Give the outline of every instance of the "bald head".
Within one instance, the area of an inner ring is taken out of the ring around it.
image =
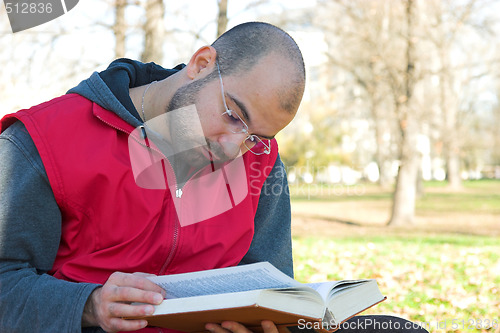
[[[301,101],[305,85],[305,72],[304,63],[301,52],[298,46],[291,36],[281,29],[268,23],[258,22],[248,22],[234,27],[220,36],[212,45],[217,50],[217,60],[221,69],[222,75],[235,75],[246,71],[250,71],[258,63],[268,56],[279,59],[278,65],[280,70],[285,74],[286,80],[279,92],[280,103],[283,109],[290,113],[295,113]]]

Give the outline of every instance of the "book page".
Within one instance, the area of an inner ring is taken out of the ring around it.
[[[307,286],[317,291],[322,297],[326,301],[335,293],[339,292],[344,289],[351,288],[352,286],[367,282],[367,280],[341,280],[337,281],[333,281],[317,283],[310,283],[304,284]]]
[[[301,284],[286,275],[267,262],[203,271],[181,274],[160,276],[147,278],[161,286],[167,292],[166,299],[177,298],[238,292],[260,289],[284,288],[300,286]]]
[[[304,284],[307,286],[315,290],[320,294],[324,301],[327,301],[330,292],[335,286],[339,281],[331,281],[331,282],[311,283]]]

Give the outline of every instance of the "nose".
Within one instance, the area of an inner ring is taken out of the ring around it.
[[[248,134],[244,133],[231,133],[229,134],[225,134],[219,138],[219,143],[223,150],[225,155],[231,158],[235,158],[239,153],[241,149],[242,155],[248,150],[244,144]]]

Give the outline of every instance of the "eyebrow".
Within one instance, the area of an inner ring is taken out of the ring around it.
[[[227,92],[226,93],[226,94],[238,107],[241,111],[243,117],[245,121],[248,125],[251,125],[251,120],[248,111],[245,104],[241,101]],[[275,136],[268,136],[256,134],[252,134],[265,139],[270,140],[274,139]]]
[[[240,109],[244,119],[248,124],[251,124],[251,120],[246,107],[244,103],[229,93],[227,91],[226,94],[238,107]]]

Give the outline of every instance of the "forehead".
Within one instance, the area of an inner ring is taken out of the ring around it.
[[[277,56],[266,56],[250,70],[245,72],[232,75],[223,78],[226,91],[229,95],[245,105],[250,119],[249,124],[250,129],[257,134],[261,134],[267,136],[273,136],[282,129],[293,119],[294,115],[288,111],[283,109],[282,99],[290,84],[288,79],[290,75],[287,71],[285,62]]]

